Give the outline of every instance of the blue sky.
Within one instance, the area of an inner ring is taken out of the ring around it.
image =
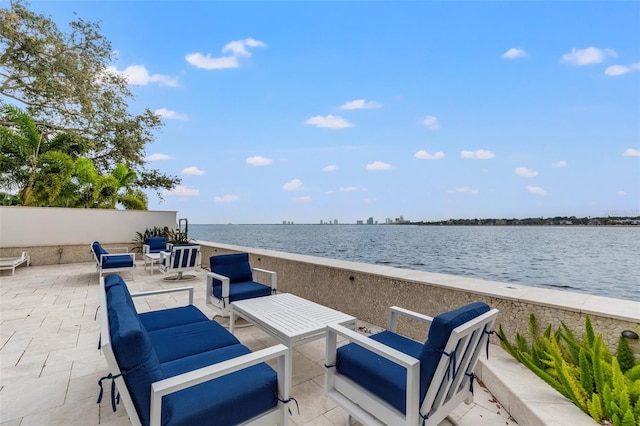
[[[49,14],[61,27],[73,18],[73,11],[86,20],[101,21],[102,31],[119,54],[111,69],[126,74],[136,97],[132,112],[147,107],[163,116],[164,126],[146,152],[151,166],[182,178],[182,185],[161,200],[150,192],[150,209],[176,210],[193,223],[313,223],[336,219],[345,224],[372,217],[380,222],[401,216],[414,221],[456,218],[640,215],[640,2],[152,2],[41,2],[31,2],[31,8]]]

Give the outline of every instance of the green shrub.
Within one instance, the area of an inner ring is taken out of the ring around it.
[[[602,334],[594,332],[589,315],[585,320],[585,332],[579,340],[575,335],[564,323],[553,332],[551,324],[541,336],[538,332],[535,316],[531,313],[529,321],[530,345],[526,337],[516,333],[514,343],[509,342],[501,326],[498,332],[503,348],[551,386],[598,422],[607,422],[616,426],[640,426],[640,364],[634,360],[634,356],[626,340],[620,337],[615,357],[604,343]]]

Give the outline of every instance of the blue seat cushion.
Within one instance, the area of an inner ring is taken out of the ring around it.
[[[164,237],[150,237],[145,239],[145,244],[149,246],[149,252],[152,253],[158,253],[162,251],[166,251],[166,238]]]
[[[277,373],[265,363],[262,363],[169,395],[163,399],[163,405],[167,405],[168,417],[163,419],[163,424],[180,425],[233,425],[241,423],[261,414],[277,405]],[[240,356],[252,352],[242,344],[238,344],[164,363],[162,366],[167,378],[186,372]]]
[[[209,318],[194,305],[185,306],[165,309],[161,310],[142,313],[139,314],[140,320],[143,325],[149,332],[198,322],[209,321]]]
[[[120,297],[114,297],[112,301],[107,303],[111,342],[115,356],[130,394],[143,425],[149,425],[149,411],[151,383],[163,379],[164,375],[148,334],[140,322],[137,315],[126,302],[124,296]],[[114,294],[123,292],[122,287],[116,286],[109,292]],[[163,408],[163,412],[168,410]]]
[[[238,339],[222,326],[214,321],[202,321],[173,327],[161,329],[149,332],[150,339],[155,350],[159,360],[163,363],[169,361],[239,343]]]
[[[236,254],[231,254],[212,256],[210,258],[210,271],[222,275],[230,279],[230,283],[235,283],[253,281],[251,268],[249,262],[249,258],[248,253],[234,253]],[[220,281],[214,279],[214,286],[221,285]]]
[[[402,413],[406,412],[406,372],[405,368],[354,343],[338,348],[336,366],[337,371],[389,403]],[[394,333],[387,331],[370,336],[370,338],[393,348],[413,357],[417,358],[422,348],[423,344]]]
[[[271,295],[272,288],[263,284],[251,281],[247,282],[241,282],[230,285],[229,296],[229,303],[235,301]],[[221,300],[222,296],[222,285],[213,285],[213,296]]]
[[[119,255],[115,254],[103,256],[101,266],[103,269],[116,268],[120,268],[133,267],[133,260],[132,256],[121,254]]]

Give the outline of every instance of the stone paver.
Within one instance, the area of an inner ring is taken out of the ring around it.
[[[106,362],[98,349],[99,327],[99,298],[98,277],[93,263],[19,267],[14,276],[0,273],[0,425],[42,425],[46,424],[119,425],[130,425],[124,406],[120,405],[116,412],[112,412],[108,390],[101,404],[96,403],[99,390],[97,380],[107,374]],[[297,426],[345,424],[347,414],[324,396],[324,341],[320,340],[296,348],[293,361],[292,394],[299,402],[300,412],[293,406],[290,424]],[[481,390],[475,392],[476,403],[470,406],[460,405],[450,417],[459,425],[495,424],[508,425],[515,423],[487,390],[477,386]],[[181,282],[163,281],[163,275],[155,272],[153,276],[144,270],[142,261],[138,261],[133,280],[128,273],[123,276],[132,293],[154,289],[194,286],[194,304],[209,315],[213,313],[206,307],[204,295],[204,272],[200,272],[194,280]],[[254,351],[275,344],[274,339],[254,326],[236,328],[238,339]],[[135,301],[140,312],[185,304],[187,297],[170,295]],[[372,329],[370,325],[362,324],[363,329]],[[453,424],[446,419],[442,425]],[[225,323],[227,319],[219,318],[220,323]]]

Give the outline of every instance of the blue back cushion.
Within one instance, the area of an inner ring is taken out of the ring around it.
[[[177,244],[172,246],[172,268],[179,268],[192,267],[196,266],[198,255],[197,257],[200,247],[198,244]],[[163,264],[165,264],[167,258],[163,259]],[[184,250],[175,251],[180,248],[184,248]]]
[[[230,280],[230,284],[241,282],[252,281],[252,275],[248,253],[237,253],[235,254],[231,254],[212,256],[210,258],[210,270],[214,272],[229,278]],[[214,286],[221,285],[221,281],[214,279]]]
[[[130,293],[126,284],[122,278],[117,274],[110,274],[105,277],[105,288],[107,292],[107,300],[108,304],[119,302],[126,302],[133,311],[133,312],[137,313],[136,308]],[[112,292],[117,286],[118,290]]]
[[[92,247],[94,252],[98,259],[99,260],[101,255],[104,254],[108,254],[108,253],[101,245],[98,241],[96,241],[92,243]]]
[[[431,382],[441,356],[452,331],[459,326],[491,310],[487,304],[480,302],[474,302],[452,311],[446,312],[435,317],[429,329],[428,338],[423,347],[418,357],[420,361],[421,377],[421,403],[424,398],[427,390]]]
[[[117,361],[123,375],[124,380],[130,393],[139,416],[143,425],[149,425],[149,415],[151,384],[164,378],[160,363],[154,350],[147,332],[141,324],[137,315],[126,302],[126,297],[121,286],[114,286],[109,291],[112,300],[108,304],[108,312],[112,347]]]
[[[149,237],[145,239],[145,244],[148,245],[151,252],[155,252],[159,251],[166,250],[166,238],[164,237]]]

